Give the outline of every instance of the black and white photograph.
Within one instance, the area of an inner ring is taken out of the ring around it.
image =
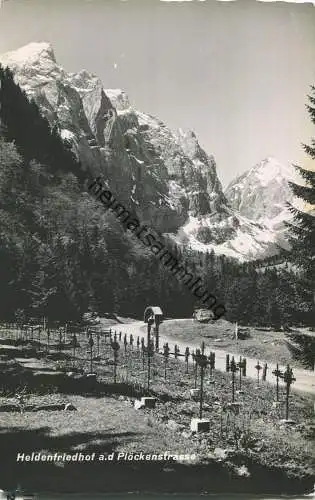
[[[0,500],[137,500],[299,500],[315,497],[315,4],[311,2],[232,0],[0,0]]]

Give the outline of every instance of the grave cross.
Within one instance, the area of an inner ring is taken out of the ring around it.
[[[237,362],[237,366],[239,370],[239,389],[241,392],[242,388],[242,375],[243,361],[241,356],[240,355],[240,359],[238,363]]]
[[[114,382],[116,385],[117,379],[117,372],[118,356],[118,352],[120,348],[120,346],[118,342],[117,341],[117,336],[115,333],[114,339],[110,344],[113,350],[114,358]]]
[[[208,356],[209,361],[210,373],[210,377],[212,377],[213,371],[215,368],[215,352],[212,352],[211,350],[209,357]]]
[[[286,420],[288,420],[289,416],[289,398],[290,388],[293,382],[297,380],[296,379],[293,375],[293,371],[288,364],[287,367],[283,375],[283,379],[286,385]]]
[[[234,356],[232,356],[232,357],[229,368],[232,374],[232,401],[234,404],[235,400],[235,375],[238,369],[237,365],[235,361]]]
[[[281,378],[283,377],[283,373],[279,370],[279,366],[277,363],[276,368],[276,369],[272,371],[272,374],[276,376],[276,400],[278,403],[279,399],[279,378]]]
[[[123,341],[124,345],[124,349],[126,353],[127,347],[127,342],[128,344],[127,339],[127,335],[125,332]]]
[[[179,354],[180,354],[180,350],[178,346],[176,345],[178,344],[175,344],[174,349],[174,358],[177,359]]]
[[[255,367],[255,368],[257,371],[257,384],[259,387],[260,377],[260,371],[262,368],[262,367],[259,362],[258,360],[257,363]]]
[[[196,355],[196,362],[200,367],[200,403],[199,414],[199,418],[202,419],[203,409],[203,389],[204,375],[204,371],[208,363],[208,359],[206,355],[204,354],[205,346],[204,341],[202,344],[201,350],[202,351],[198,350],[199,351]]]

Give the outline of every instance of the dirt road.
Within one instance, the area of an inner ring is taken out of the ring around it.
[[[292,386],[292,389],[315,395],[315,373],[311,371],[300,369],[294,369],[294,375],[296,379]],[[147,326],[141,321],[123,324],[117,324],[117,330],[128,335],[132,333],[134,337],[138,336],[146,338]],[[180,341],[174,337],[162,335],[160,335],[160,350],[165,342],[168,342],[171,352],[173,352],[175,343],[179,348],[181,353],[184,353],[186,347],[188,346],[191,352],[200,347],[200,344],[192,342],[189,343]],[[205,353],[209,354],[210,350],[216,353],[216,369],[220,371],[225,371],[226,358],[226,354],[233,356],[234,354],[236,360],[239,360],[239,353],[229,352],[214,348],[205,342],[206,349]],[[257,380],[257,371],[255,368],[258,360],[246,357],[247,363],[247,377],[249,377]],[[276,379],[272,372],[276,368],[276,364],[260,359],[259,361],[262,366],[266,361],[268,366],[266,381],[274,385],[276,384]],[[285,371],[285,366],[278,365],[281,371]],[[170,323],[176,320],[164,320]],[[184,360],[181,356],[179,359]],[[280,380],[280,386],[282,383]]]

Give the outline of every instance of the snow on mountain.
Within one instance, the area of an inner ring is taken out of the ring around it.
[[[293,202],[293,195],[288,183],[288,181],[296,180],[294,168],[290,165],[282,164],[272,157],[268,157],[234,180],[230,184],[226,190],[225,194],[232,208],[251,220],[259,222],[270,228],[279,228],[282,222],[289,219],[290,214],[286,206],[286,202]]]
[[[226,207],[227,217],[219,222],[213,221],[211,217],[189,217],[188,221],[181,227],[177,234],[171,236],[177,244],[185,244],[198,251],[204,252],[213,250],[217,254],[225,255],[243,261],[253,260],[269,256],[276,255],[279,251],[279,247],[288,249],[289,247],[283,230],[279,231],[260,223],[256,223],[234,212],[233,210]]]
[[[283,220],[284,200],[290,198],[287,184],[284,180],[286,168],[274,160],[268,159],[241,176],[231,184],[224,194],[217,175],[215,159],[202,149],[194,132],[180,130],[174,133],[158,118],[134,109],[124,91],[119,89],[105,89],[98,77],[84,70],[77,73],[68,73],[57,63],[51,44],[44,42],[30,44],[0,57],[0,63],[11,68],[15,79],[31,98],[35,100],[51,125],[56,126],[62,138],[69,143],[86,171],[92,176],[102,174],[121,203],[135,210],[140,220],[168,235],[179,243],[201,251],[211,250],[243,260],[253,259],[277,253],[279,244],[285,245],[282,231],[277,227]]]

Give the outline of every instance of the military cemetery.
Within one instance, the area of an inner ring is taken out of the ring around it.
[[[82,410],[75,400],[80,395],[86,398],[87,412],[90,399],[127,402],[126,411],[131,415],[133,411],[145,421],[149,417],[152,427],[178,436],[183,452],[192,449],[203,460],[215,453],[242,455],[245,464],[249,456],[267,442],[272,451],[274,438],[278,442],[277,446],[286,447],[288,441],[312,428],[313,410],[311,400],[307,395],[294,390],[295,370],[289,365],[280,370],[279,363],[272,372],[266,370],[266,363],[254,362],[250,377],[247,372],[247,358],[226,353],[219,368],[216,360],[219,354],[203,340],[194,350],[173,339],[163,343],[157,340],[160,330],[156,327],[154,313],[142,324],[138,322],[105,326],[102,320],[89,324],[51,324],[48,318],[42,318],[39,323],[1,324],[1,364],[6,360],[6,369],[2,369],[1,400],[0,414],[18,415],[21,422],[31,414],[39,415],[43,412],[64,415],[69,411],[79,414]],[[159,316],[159,327],[163,329],[169,323]],[[263,448],[261,454],[267,458],[271,451]]]

